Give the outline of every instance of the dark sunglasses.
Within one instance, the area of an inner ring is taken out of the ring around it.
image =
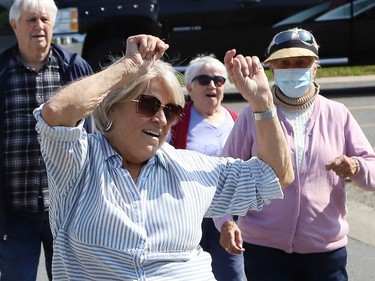
[[[309,32],[305,30],[291,31],[292,30],[288,31],[285,31],[281,32],[274,37],[274,44],[278,45],[286,42],[292,40],[296,40],[298,39],[304,43],[311,44],[315,43],[314,42],[314,38],[313,35]]]
[[[196,79],[201,86],[206,86],[212,81],[214,81],[215,86],[221,86],[225,83],[226,79],[225,77],[221,76],[216,76],[202,75],[198,75],[193,78],[191,82],[194,82]]]
[[[141,94],[137,100],[132,100],[132,102],[136,102],[136,113],[144,117],[149,118],[155,116],[159,111],[161,107],[168,123],[174,123],[178,121],[182,114],[183,109],[179,104],[170,103],[163,105],[159,99],[151,95],[147,95]]]

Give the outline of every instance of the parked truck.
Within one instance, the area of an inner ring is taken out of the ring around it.
[[[106,65],[114,58],[121,56],[125,49],[124,45],[127,37],[134,34],[145,33],[158,36],[170,44],[165,58],[175,66],[183,71],[184,67],[196,54],[213,54],[221,60],[228,49],[236,48],[238,52],[248,55],[258,55],[263,61],[266,48],[271,39],[278,31],[297,26],[312,31],[320,45],[321,64],[342,65],[375,64],[375,41],[373,40],[375,31],[375,0],[219,0],[67,0],[55,0],[59,9],[54,36],[56,43],[64,45],[74,51],[78,48],[82,56],[97,70]],[[10,2],[10,0],[0,0],[0,51],[3,43],[1,37],[4,32],[4,23],[6,8],[1,8],[1,2]]]
[[[108,54],[115,57],[125,50],[124,43],[129,35],[144,33],[156,35],[163,39],[170,44],[170,48],[167,52],[167,59],[177,67],[186,65],[193,56],[204,53],[213,54],[221,60],[227,49],[235,48],[240,52],[248,54],[256,54],[262,57],[269,41],[273,35],[272,24],[277,22],[315,4],[323,2],[319,0],[290,1],[286,0],[167,0],[156,1],[130,0],[126,1],[114,0],[56,0],[57,5],[61,8],[75,7],[77,11],[79,27],[79,33],[85,35],[82,51],[82,55],[96,70],[109,62]]]

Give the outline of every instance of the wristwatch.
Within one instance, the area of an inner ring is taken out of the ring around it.
[[[277,114],[277,110],[275,106],[273,108],[267,111],[263,112],[254,112],[254,119],[257,121],[264,120],[268,120],[274,118]]]

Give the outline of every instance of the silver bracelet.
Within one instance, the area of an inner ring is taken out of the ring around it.
[[[263,112],[254,112],[254,119],[257,121],[264,120],[268,120],[274,118],[277,114],[277,110],[275,106],[273,108],[267,111]]]

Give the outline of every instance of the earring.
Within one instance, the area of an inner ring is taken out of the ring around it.
[[[112,126],[113,122],[111,121],[109,122],[108,122],[105,128],[105,130],[106,132],[110,130]]]

